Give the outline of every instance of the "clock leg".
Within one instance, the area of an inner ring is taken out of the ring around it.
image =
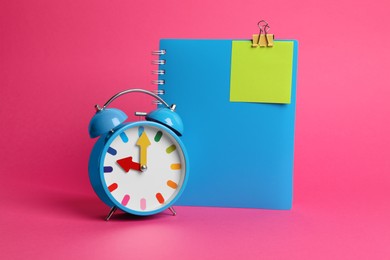
[[[174,208],[172,207],[167,208],[170,210],[174,217],[175,216],[176,216],[177,213],[176,212]]]
[[[117,209],[116,205],[115,207],[114,205],[110,210],[110,211],[106,218],[105,219],[107,222],[115,212]]]

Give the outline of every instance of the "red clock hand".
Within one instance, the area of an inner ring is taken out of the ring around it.
[[[128,157],[121,159],[117,160],[117,162],[122,169],[127,173],[131,169],[139,171],[141,171],[141,167],[139,163],[133,162],[132,157]]]

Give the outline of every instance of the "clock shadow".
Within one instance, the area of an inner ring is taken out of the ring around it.
[[[93,197],[73,197],[68,196],[60,198],[57,198],[55,205],[61,205],[63,210],[71,211],[72,213],[77,215],[82,218],[101,221],[105,221],[106,218],[110,210],[110,208],[102,203],[101,201]],[[167,210],[154,215],[145,216],[141,216],[129,214],[122,211],[119,208],[111,217],[108,221],[110,222],[121,221],[152,221],[158,219],[170,217],[175,217]]]
[[[85,219],[96,220],[104,222],[110,210],[110,208],[102,203],[102,202],[92,197],[84,197],[72,198],[68,197],[62,200],[60,204],[63,206],[63,210],[67,210]],[[148,216],[142,216],[132,215],[124,212],[119,209],[110,217],[109,222],[122,221],[144,221],[151,220],[160,218],[156,215]]]
[[[31,207],[31,211],[37,211],[44,212],[54,217],[66,217],[72,219],[100,221],[104,221],[109,213],[110,209],[108,206],[103,203],[95,196],[77,193],[67,190],[44,187],[34,193],[30,198],[34,197],[34,203],[30,204],[35,206]],[[128,221],[132,221],[136,222],[143,221],[150,221],[167,218],[174,217],[169,210],[164,211],[154,215],[146,216],[139,216],[126,213],[118,209],[110,218],[109,222]]]
[[[160,213],[152,215],[144,216],[134,215],[123,212],[118,210],[110,219],[109,221],[150,221],[170,217],[175,217],[168,211],[160,212]]]

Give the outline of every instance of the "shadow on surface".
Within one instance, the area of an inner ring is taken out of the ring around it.
[[[87,219],[100,221],[104,221],[110,210],[110,208],[102,202],[94,194],[88,195],[89,194],[78,193],[68,190],[42,188],[38,191],[32,193],[33,195],[29,197],[29,203],[25,199],[23,203],[27,205],[32,206],[31,211],[38,211],[45,212],[46,216],[52,217]],[[157,219],[175,217],[167,210],[158,214],[150,216],[140,216],[128,214],[118,209],[110,218],[109,222],[126,221],[149,221]]]

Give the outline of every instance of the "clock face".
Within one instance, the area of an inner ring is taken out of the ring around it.
[[[170,203],[177,197],[184,184],[186,172],[186,167],[184,153],[178,141],[168,132],[163,129],[152,124],[137,124],[121,131],[107,146],[103,155],[102,174],[103,186],[107,188],[106,192],[121,209],[131,213],[148,214],[148,212],[155,212],[166,207]]]

